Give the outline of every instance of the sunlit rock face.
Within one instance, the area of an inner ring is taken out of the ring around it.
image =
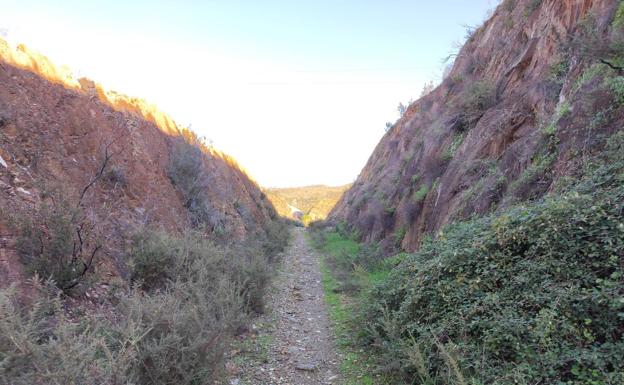
[[[619,127],[615,125],[598,126],[588,130],[594,112],[611,104],[610,96],[588,85],[579,89],[579,78],[593,62],[573,40],[589,25],[601,40],[612,34],[612,22],[619,2],[614,0],[542,0],[505,0],[495,11],[490,19],[474,32],[457,55],[451,71],[437,88],[410,106],[402,117],[379,143],[351,189],[341,199],[330,215],[332,221],[347,221],[368,242],[380,242],[389,253],[398,247],[411,251],[417,249],[426,234],[436,235],[444,224],[528,199],[536,199],[553,190],[561,177],[575,172],[579,166],[579,153],[598,145],[594,138],[606,137]],[[612,118],[616,123],[622,116],[620,109],[611,109]]]

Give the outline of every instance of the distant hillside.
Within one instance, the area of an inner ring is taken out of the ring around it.
[[[335,187],[319,185],[289,188],[270,188],[263,190],[280,215],[289,218],[293,218],[294,210],[297,209],[303,214],[303,220],[306,224],[312,221],[325,219],[342,195],[351,185],[336,186]]]

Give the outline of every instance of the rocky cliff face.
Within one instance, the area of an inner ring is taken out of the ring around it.
[[[619,70],[612,69],[613,49],[621,40],[621,18],[617,0],[506,0],[497,8],[492,17],[474,32],[457,55],[452,70],[435,90],[411,105],[403,116],[382,139],[351,189],[341,199],[330,215],[333,221],[345,221],[359,231],[364,241],[381,241],[388,251],[397,246],[411,251],[417,249],[425,234],[434,234],[445,224],[516,202],[541,197],[578,170],[587,154],[601,146],[602,139],[622,126],[622,109],[618,97]]]
[[[232,240],[240,240],[260,232],[276,217],[275,211],[259,188],[231,158],[196,141],[193,134],[177,126],[173,120],[142,100],[103,90],[100,86],[86,79],[75,80],[66,72],[55,67],[44,57],[29,51],[23,46],[13,49],[0,39],[0,213],[0,281],[6,282],[20,278],[20,266],[14,249],[15,229],[10,224],[11,220],[27,217],[60,195],[72,208],[82,197],[85,219],[95,227],[104,247],[98,269],[117,275],[124,267],[123,252],[128,240],[136,229],[145,226],[164,228],[170,231],[181,231],[190,225],[187,204],[179,189],[173,184],[169,174],[171,159],[182,136],[195,142],[201,149],[201,171],[206,175],[205,190],[211,218],[205,231]],[[104,165],[100,178],[96,177]]]

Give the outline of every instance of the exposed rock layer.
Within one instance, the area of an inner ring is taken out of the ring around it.
[[[561,177],[575,172],[583,155],[593,150],[599,139],[621,126],[621,109],[609,109],[613,123],[607,126],[591,123],[593,112],[607,110],[612,101],[598,90],[591,95],[578,90],[580,76],[591,64],[571,42],[591,20],[598,36],[606,39],[618,4],[615,0],[505,0],[495,11],[492,17],[474,32],[457,55],[452,69],[440,86],[410,106],[405,114],[381,140],[351,189],[341,199],[330,215],[330,219],[350,223],[366,241],[381,241],[388,251],[397,246],[412,251],[418,248],[424,235],[433,234],[446,223],[489,211],[496,207],[527,199],[535,199],[552,190]]]

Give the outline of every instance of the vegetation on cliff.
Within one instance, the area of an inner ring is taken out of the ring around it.
[[[490,19],[470,37],[448,79],[433,93],[409,107],[405,118],[384,138],[352,189],[346,193],[327,223],[316,226],[314,237],[327,256],[325,262],[346,305],[348,345],[355,351],[365,351],[380,379],[392,384],[619,384],[624,382],[624,220],[624,144],[622,90],[622,2],[505,1]],[[480,49],[492,50],[499,28],[513,35],[515,21],[526,31],[541,25],[546,32],[561,14],[574,14],[552,45],[556,56],[539,55],[542,34],[518,43],[526,49],[507,53],[502,47],[490,62]],[[443,120],[430,114],[431,110],[444,115]],[[350,244],[335,253],[336,244]],[[413,252],[397,254],[403,248]]]
[[[289,224],[279,218],[258,187],[231,158],[207,146],[190,130],[178,127],[170,118],[144,103],[118,94],[104,93],[84,78],[78,85],[61,81],[47,59],[21,48],[15,51],[0,41],[0,184],[0,385],[41,384],[211,384],[223,377],[224,356],[232,336],[245,331],[252,316],[264,310],[264,293],[289,236]]]
[[[338,273],[334,276],[351,287],[350,281],[363,282],[361,277],[375,278],[372,285],[360,285],[350,326],[358,331],[352,343],[363,346],[376,357],[379,370],[397,381],[421,384],[506,384],[511,383],[618,384],[624,381],[624,369],[621,358],[624,353],[624,224],[624,134],[618,133],[610,137],[605,151],[588,161],[581,177],[541,200],[504,209],[487,216],[446,226],[436,237],[426,240],[418,252],[384,261],[354,247],[337,254],[328,253],[328,262]],[[317,239],[326,244],[338,235],[318,230]],[[343,239],[349,234],[341,230]]]
[[[502,3],[482,26],[471,31],[465,44],[458,52],[451,70],[438,87],[410,105],[404,115],[382,139],[352,187],[343,196],[329,216],[331,221],[345,221],[366,242],[378,242],[386,255],[395,252],[399,235],[398,249],[415,251],[426,237],[434,235],[446,224],[488,214],[497,209],[540,198],[555,191],[559,181],[575,175],[588,155],[600,150],[600,143],[619,129],[624,110],[621,97],[623,30],[620,2],[615,0],[573,1],[551,1],[508,0]]]

